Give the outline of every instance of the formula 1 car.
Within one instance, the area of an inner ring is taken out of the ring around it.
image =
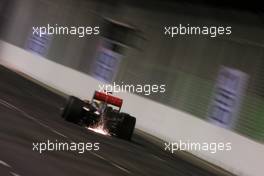
[[[136,122],[136,118],[131,116],[126,113],[120,112],[123,102],[123,100],[119,98],[114,96],[110,93],[95,91],[94,95],[91,101],[85,100],[83,101],[76,97],[70,96],[67,101],[65,106],[62,111],[62,117],[66,120],[75,124],[84,125],[88,127],[95,127],[99,125],[99,124],[103,124],[103,128],[112,136],[115,136],[125,140],[131,140],[135,126]]]

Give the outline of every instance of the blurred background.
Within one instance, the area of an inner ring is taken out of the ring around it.
[[[135,1],[121,0],[115,1],[103,0],[0,0],[0,36],[2,40],[27,50],[28,41],[32,40],[32,26],[44,26],[48,24],[58,24],[64,26],[101,26],[106,18],[115,20],[130,26],[133,30],[138,31],[134,35],[136,39],[132,43],[126,43],[127,40],[119,36],[121,41],[118,45],[123,51],[118,50],[123,56],[118,66],[118,70],[112,81],[130,84],[166,84],[166,92],[162,94],[153,94],[145,97],[191,114],[200,119],[208,120],[208,113],[214,92],[219,69],[223,66],[238,70],[248,75],[248,80],[237,119],[232,127],[234,131],[260,143],[264,143],[264,38],[263,25],[264,19],[263,8],[259,3],[254,1],[237,3],[228,1],[215,2],[211,1],[162,1],[155,0]],[[92,75],[97,51],[102,42],[102,35],[84,37],[56,35],[49,38],[44,52],[39,53],[47,59],[90,75]],[[164,26],[174,26],[180,24],[190,24],[194,26],[232,26],[232,35],[213,38],[201,35],[169,37],[164,35]]]
[[[11,65],[17,66],[18,70],[25,73],[32,73],[33,77],[43,82],[47,81],[53,83],[64,90],[68,88],[77,92],[81,90],[78,95],[86,96],[86,88],[90,86],[93,93],[95,85],[89,86],[95,82],[90,76],[106,83],[153,85],[166,85],[166,93],[153,93],[148,96],[140,93],[136,96],[129,94],[125,96],[125,108],[128,112],[137,116],[137,128],[158,137],[165,139],[176,140],[180,138],[214,142],[231,142],[234,148],[230,153],[224,152],[215,154],[198,152],[195,155],[238,175],[243,172],[249,175],[262,175],[264,129],[264,9],[260,2],[253,0],[245,2],[201,0],[148,0],[140,1],[118,0],[114,1],[108,0],[0,0],[0,64],[10,61]],[[194,26],[232,26],[232,35],[220,35],[213,38],[208,35],[179,35],[172,38],[164,34],[164,27],[173,26],[179,26],[179,24]],[[81,38],[76,35],[47,35],[40,37],[33,34],[32,27],[48,26],[46,24],[62,26],[100,26],[100,35],[88,35]],[[245,152],[250,147],[251,152]],[[216,125],[224,127],[219,129]]]

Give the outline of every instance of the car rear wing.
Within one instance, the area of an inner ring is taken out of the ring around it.
[[[104,92],[95,91],[93,98],[95,100],[101,101],[107,103],[105,104],[110,104],[114,106],[119,107],[119,111],[121,109],[123,102],[123,100],[108,93]]]

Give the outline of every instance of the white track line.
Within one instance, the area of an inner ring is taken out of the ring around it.
[[[20,176],[20,175],[14,172],[10,172],[10,174],[12,174],[14,176]]]
[[[96,153],[92,152],[90,152],[91,154],[107,162],[113,166],[129,174],[130,174],[132,173],[128,170],[117,164],[113,162],[108,160],[102,156]]]
[[[154,155],[155,154],[150,154],[151,156],[163,162],[167,162],[166,161],[158,156]]]
[[[121,170],[129,174],[131,174],[131,172],[119,165],[115,163],[111,162],[110,162],[112,165]]]
[[[91,152],[90,151],[91,154],[105,161],[110,162],[102,156],[98,154]]]
[[[12,168],[11,167],[11,166],[5,162],[1,160],[0,159],[0,164],[6,167]]]
[[[18,112],[27,118],[33,121],[43,127],[60,136],[65,138],[69,138],[68,137],[54,129],[45,124],[41,122],[37,119],[30,115],[25,112],[17,107],[4,100],[0,99],[0,104],[1,104],[10,109],[14,110]]]
[[[0,165],[2,165],[9,168],[12,168],[10,165],[5,162],[1,160],[0,161]],[[14,172],[12,172],[10,171],[9,173],[14,176],[20,176],[20,175]]]

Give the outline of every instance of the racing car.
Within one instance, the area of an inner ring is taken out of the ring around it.
[[[99,125],[103,125],[103,129],[107,131],[111,136],[115,136],[122,139],[127,140],[131,140],[135,126],[136,122],[136,118],[126,113],[120,111],[123,103],[123,100],[119,98],[114,96],[109,92],[103,92],[95,91],[92,100],[82,100],[74,96],[70,96],[66,102],[66,104],[62,110],[62,116],[65,120],[79,125],[83,125],[87,127],[95,127]]]

